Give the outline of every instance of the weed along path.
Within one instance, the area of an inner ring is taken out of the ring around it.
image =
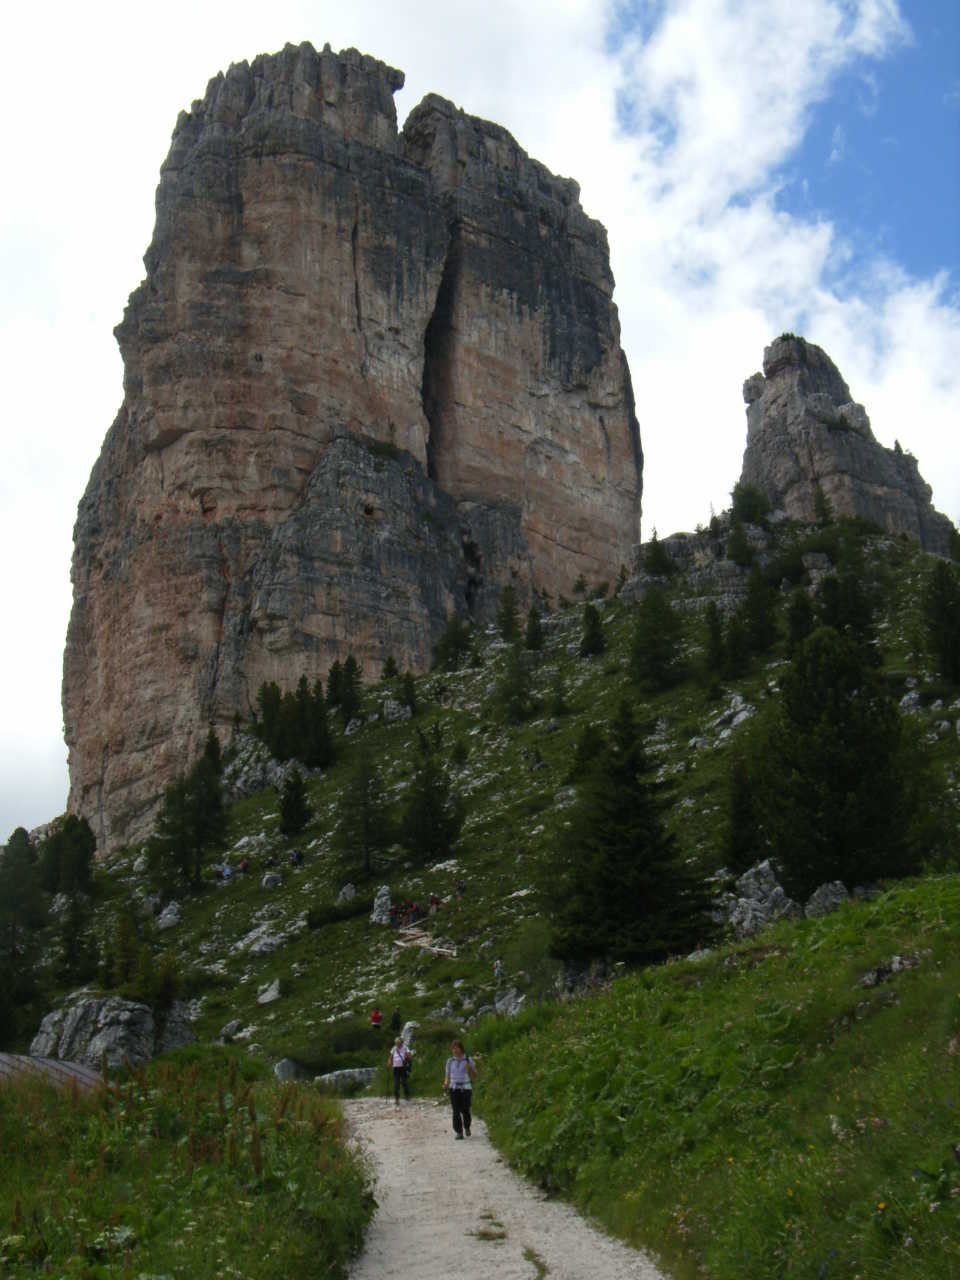
[[[345,1114],[354,1140],[370,1155],[377,1179],[375,1193],[379,1206],[369,1230],[365,1250],[350,1272],[350,1280],[390,1280],[394,1277],[421,1280],[490,1280],[628,1280],[666,1280],[644,1256],[598,1232],[568,1206],[549,1199],[511,1173],[488,1140],[483,1122],[475,1118],[471,1138],[457,1141],[452,1134],[449,1107],[417,1099],[398,1108],[380,1098],[345,1101]]]

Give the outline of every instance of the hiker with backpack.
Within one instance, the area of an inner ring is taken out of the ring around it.
[[[388,1066],[392,1067],[393,1073],[395,1106],[399,1106],[399,1098],[401,1085],[406,1101],[410,1099],[409,1084],[409,1074],[412,1057],[410,1052],[405,1045],[401,1036],[397,1037],[388,1057]]]
[[[451,1057],[447,1059],[443,1089],[449,1092],[452,1109],[452,1122],[456,1140],[469,1138],[471,1133],[471,1117],[472,1083],[476,1078],[476,1069],[472,1059],[466,1056],[462,1042],[456,1039],[451,1042]]]

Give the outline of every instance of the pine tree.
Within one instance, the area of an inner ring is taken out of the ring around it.
[[[663,587],[651,587],[644,595],[637,607],[630,649],[630,672],[634,681],[647,689],[664,690],[679,678],[682,657],[680,647],[682,624],[680,616],[673,608]]]
[[[750,652],[757,655],[767,652],[776,640],[778,635],[775,613],[775,593],[758,567],[754,567],[749,575],[746,596],[741,609],[747,643]]]
[[[452,671],[458,669],[464,656],[468,653],[470,646],[470,629],[455,612],[448,619],[444,630],[435,647],[433,667],[437,669]]]
[[[646,965],[692,947],[712,933],[706,892],[700,878],[681,857],[674,837],[666,832],[662,819],[664,805],[653,782],[630,706],[624,702],[620,707],[599,760],[584,776],[560,849],[560,871],[553,894],[553,953],[565,961],[583,964],[598,959]]]
[[[402,681],[400,699],[402,705],[407,706],[411,709],[411,713],[415,715],[417,708],[417,696],[415,680],[412,672],[407,671],[404,675]]]
[[[88,892],[91,886],[92,862],[95,850],[95,837],[86,819],[69,814],[56,822],[50,834],[41,845],[38,855],[38,869],[41,886],[50,894]]]
[[[497,615],[497,625],[499,633],[502,639],[510,643],[518,636],[519,624],[517,608],[516,591],[512,584],[508,584],[499,592]]]
[[[219,773],[222,768],[222,753],[219,739],[213,727],[211,725],[206,739],[203,753],[211,762]]]
[[[46,912],[39,879],[37,858],[25,829],[18,826],[11,835],[0,859],[0,954],[5,960],[9,973],[18,974],[32,964],[35,933],[46,921]]]
[[[379,771],[372,753],[366,744],[361,743],[339,797],[334,834],[334,845],[347,872],[355,870],[367,880],[372,876],[377,859],[392,843],[392,825]]]
[[[524,647],[529,651],[539,652],[543,647],[544,640],[543,629],[540,614],[532,604],[528,612],[524,636]]]
[[[322,682],[319,678],[313,684],[310,706],[310,724],[308,750],[302,762],[309,768],[326,768],[333,762],[334,756],[333,741],[330,731]]]
[[[283,783],[280,798],[280,831],[287,836],[296,836],[307,824],[312,813],[307,799],[305,782],[299,770],[295,767]]]
[[[799,586],[792,592],[788,603],[786,617],[788,634],[787,639],[788,656],[792,658],[803,641],[810,635],[815,625],[813,605],[807,592]]]
[[[200,884],[203,853],[222,847],[226,833],[226,816],[220,775],[208,757],[203,754],[187,774],[178,776],[165,790],[153,833],[147,845],[147,852],[153,869],[168,880],[179,878],[196,888]]]
[[[381,674],[381,680],[385,682],[394,679],[400,674],[392,654],[387,656]]]
[[[707,606],[705,618],[705,640],[703,666],[708,677],[715,679],[722,674],[725,664],[723,625],[719,609],[715,601],[711,600]]]
[[[362,671],[353,655],[349,654],[344,664],[343,671],[341,694],[339,711],[342,722],[345,726],[359,714],[361,705]]]
[[[654,528],[649,542],[643,552],[643,565],[645,572],[653,576],[668,576],[672,574],[676,567],[658,537],[656,528]]]
[[[533,714],[534,708],[532,697],[532,679],[524,654],[518,643],[513,643],[507,653],[503,675],[497,687],[497,699],[501,705],[508,723],[518,724],[529,718]]]
[[[328,673],[326,702],[329,709],[339,707],[342,695],[343,679],[343,669],[339,660],[335,660]]]
[[[453,789],[447,772],[439,755],[425,735],[421,735],[421,756],[418,768],[409,789],[401,820],[399,836],[401,843],[417,864],[442,860],[450,855],[459,837],[465,815],[461,799]]]
[[[583,616],[583,632],[579,648],[580,657],[589,657],[598,655],[603,653],[605,649],[605,637],[599,613],[595,606],[588,602],[584,605]]]
[[[927,635],[928,648],[943,677],[954,683],[960,683],[960,573],[953,565],[941,560],[936,562],[925,579],[922,592],[921,607]]]
[[[757,812],[770,849],[783,868],[784,887],[796,897],[805,897],[822,883],[839,878],[848,888],[883,877],[907,875],[919,867],[921,852],[915,815],[925,819],[930,807],[923,799],[928,783],[928,763],[914,746],[896,707],[877,676],[871,659],[856,636],[821,626],[802,644],[781,681],[781,701],[763,745],[764,770],[757,780]]]

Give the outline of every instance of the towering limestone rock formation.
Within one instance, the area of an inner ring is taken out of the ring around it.
[[[916,460],[898,446],[890,450],[875,441],[864,406],[852,402],[850,391],[834,364],[822,349],[792,335],[783,335],[764,350],[763,370],[747,379],[742,390],[747,407],[748,433],[740,482],[760,488],[793,520],[814,521],[817,487],[825,494],[835,515],[865,519],[893,534],[906,534],[928,550],[947,555],[952,523],[931,506],[931,488],[920,476]]]
[[[80,504],[73,562],[74,602],[65,657],[63,697],[71,776],[70,808],[88,817],[105,850],[146,833],[161,786],[190,760],[211,725],[223,728],[248,715],[261,682],[316,678],[351,651],[371,678],[390,654],[401,667],[425,668],[448,613],[490,616],[499,587],[512,581],[522,594],[569,592],[580,573],[590,582],[614,578],[639,536],[642,459],[629,375],[620,345],[605,231],[579,207],[577,186],[532,161],[506,132],[429,95],[398,134],[393,98],[403,74],[353,50],[338,54],[304,45],[229,68],[178,121],[157,192],[157,219],[143,282],[131,297],[117,335],[124,362],[124,400]]]

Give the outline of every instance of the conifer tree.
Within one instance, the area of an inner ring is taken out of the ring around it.
[[[307,798],[305,782],[299,770],[294,768],[282,785],[280,799],[280,831],[287,836],[296,836],[307,824],[312,814]]]
[[[359,665],[351,652],[344,663],[339,711],[342,722],[344,726],[359,714],[361,703],[361,685],[362,673]]]
[[[651,539],[644,550],[643,557],[643,567],[648,574],[655,576],[668,576],[674,572],[675,566],[668,553],[659,539],[656,528],[653,528]]]
[[[88,892],[91,886],[92,862],[95,850],[95,838],[87,820],[69,813],[55,823],[53,829],[41,845],[38,855],[38,871],[41,885],[49,894]]]
[[[463,658],[470,649],[470,627],[454,612],[448,619],[443,633],[435,646],[433,667],[437,669],[452,671],[458,669]]]
[[[960,683],[960,572],[946,561],[938,560],[930,570],[924,582],[921,601],[921,607],[927,635],[928,648],[943,677],[954,683]]]
[[[367,880],[372,875],[377,861],[392,841],[392,823],[379,771],[369,745],[361,743],[339,797],[334,834],[334,845],[345,868],[350,872],[355,871]]]
[[[524,635],[524,647],[529,651],[539,652],[543,648],[544,638],[541,618],[536,606],[531,605],[527,617]]]
[[[499,633],[502,639],[510,643],[518,636],[519,624],[517,609],[516,591],[512,584],[508,584],[499,592],[497,615],[497,625]]]
[[[407,706],[411,709],[411,713],[415,715],[417,708],[417,697],[415,680],[412,672],[408,671],[404,675],[402,680],[400,700],[403,706]]]
[[[793,657],[799,647],[815,627],[814,610],[809,596],[803,588],[797,587],[791,594],[786,611],[787,631],[787,649],[789,657]]]
[[[583,616],[583,631],[579,649],[580,657],[589,657],[601,654],[605,651],[605,637],[599,613],[595,606],[589,602],[584,605]]]
[[[725,665],[723,626],[719,609],[715,601],[711,600],[707,606],[705,617],[705,640],[703,666],[709,678],[719,678]]]
[[[420,733],[421,748],[419,765],[408,792],[401,819],[399,835],[400,841],[413,860],[419,864],[441,860],[449,856],[458,840],[465,816],[462,800],[453,789],[439,752],[425,735]]]
[[[513,643],[507,653],[503,675],[497,687],[497,698],[509,723],[518,724],[529,718],[533,714],[534,708],[532,697],[532,679],[524,654],[518,643]]]
[[[856,636],[822,626],[803,642],[781,681],[781,699],[763,745],[764,768],[756,790],[757,811],[769,848],[782,867],[786,890],[801,899],[826,881],[840,879],[848,888],[888,876],[901,876],[917,870],[922,852],[916,818],[926,818],[930,807],[924,800],[929,777],[927,760],[915,748],[896,707],[877,676],[872,660]]]
[[[339,660],[335,660],[328,673],[327,686],[327,696],[326,700],[328,708],[336,708],[340,706],[343,683],[343,669]]]
[[[386,659],[381,674],[381,680],[385,682],[394,679],[400,674],[394,658],[391,653]]]
[[[219,739],[213,727],[211,726],[205,741],[204,754],[211,762],[219,773],[222,768],[222,753]]]
[[[662,690],[673,684],[679,676],[682,657],[680,647],[682,624],[680,616],[673,608],[663,588],[654,586],[646,592],[637,607],[630,649],[630,672],[634,681],[647,689]]]
[[[147,852],[153,869],[168,880],[179,878],[196,888],[200,884],[203,853],[222,847],[226,832],[226,816],[220,775],[207,756],[202,755],[187,774],[178,776],[165,790],[153,833],[147,845]]]
[[[620,707],[600,756],[581,782],[560,849],[560,871],[553,894],[553,953],[565,961],[582,964],[599,959],[642,965],[691,948],[712,933],[707,894],[701,880],[681,857],[675,838],[666,832],[662,819],[664,804],[653,782],[632,711],[625,701]]]
[[[778,635],[775,613],[775,593],[758,567],[754,567],[749,575],[746,595],[741,611],[747,643],[750,652],[757,655],[767,652],[776,640]]]

